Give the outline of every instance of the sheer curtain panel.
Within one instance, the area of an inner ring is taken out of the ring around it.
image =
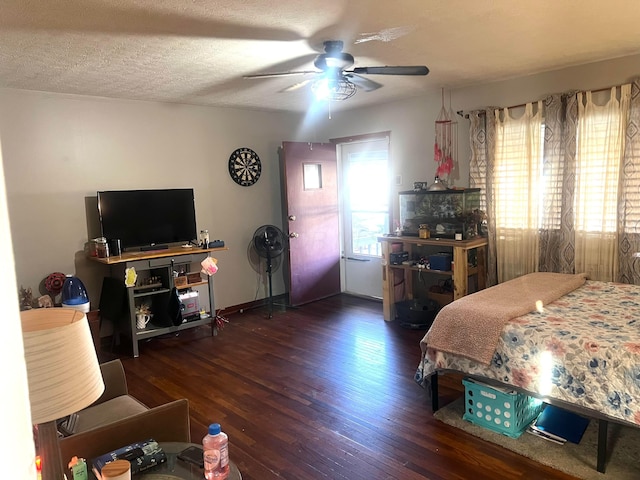
[[[575,268],[577,272],[586,272],[592,280],[613,281],[618,278],[617,212],[618,208],[619,176],[624,148],[624,137],[629,110],[630,84],[620,87],[620,100],[618,100],[616,87],[611,89],[609,100],[603,106],[595,104],[592,92],[578,93],[578,128],[576,158],[576,179],[574,220],[575,224]]]
[[[540,180],[542,163],[541,157],[542,102],[537,102],[536,113],[531,103],[526,104],[524,114],[516,119],[508,109],[495,110],[496,127],[494,188],[497,265],[497,274],[499,283],[536,271],[538,266],[538,234],[542,194]]]

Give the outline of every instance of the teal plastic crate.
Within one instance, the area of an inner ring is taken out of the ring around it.
[[[511,390],[493,387],[481,383],[465,377],[462,382],[465,387],[465,413],[463,417],[467,421],[513,438],[518,438],[541,412],[544,406],[542,401],[530,396]]]

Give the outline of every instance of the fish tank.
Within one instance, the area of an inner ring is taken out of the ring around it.
[[[426,225],[432,238],[455,238],[456,233],[462,234],[462,239],[469,239],[480,234],[479,223],[483,215],[480,211],[480,188],[468,188],[464,189],[453,189],[433,191],[423,190],[415,190],[399,192],[400,223],[403,236],[418,236],[419,225]]]

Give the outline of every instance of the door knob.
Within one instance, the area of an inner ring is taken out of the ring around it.
[[[296,216],[294,215],[289,215],[288,218],[290,221],[294,221],[296,220]]]
[[[288,234],[289,238],[298,238],[299,236],[299,234],[295,232],[292,232]]]

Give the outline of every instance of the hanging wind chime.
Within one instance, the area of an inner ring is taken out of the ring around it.
[[[438,116],[435,122],[435,132],[434,159],[437,164],[436,174],[434,183],[429,188],[429,190],[443,190],[447,188],[447,184],[455,163],[457,151],[457,122],[453,122],[451,113],[446,110],[444,103],[444,89],[442,92],[442,106]]]

